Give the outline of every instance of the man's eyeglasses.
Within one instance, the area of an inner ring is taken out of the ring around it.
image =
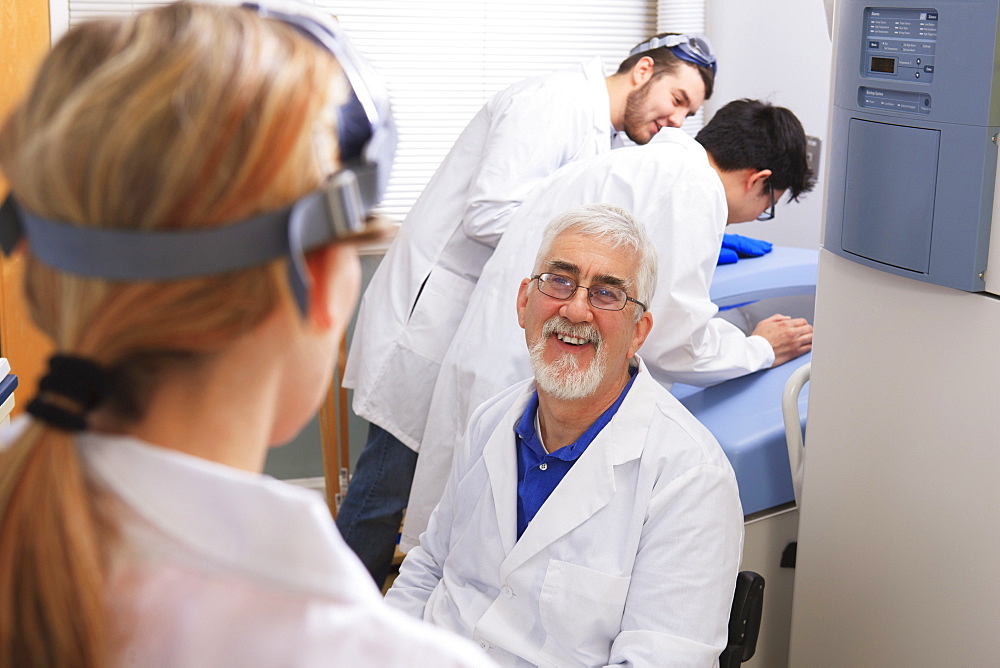
[[[770,206],[755,219],[761,221],[769,221],[775,219],[775,207],[776,203],[774,197],[773,188],[770,182],[768,180],[768,191]]]
[[[669,48],[675,56],[685,61],[708,68],[714,76],[717,72],[717,62],[707,38],[701,35],[674,34],[661,37],[655,37],[634,47],[630,52],[630,56],[657,48]]]
[[[548,273],[543,273],[530,278],[537,281],[537,288],[541,293],[553,298],[561,300],[568,300],[581,288],[587,290],[589,302],[594,308],[611,311],[620,311],[630,302],[637,304],[645,311],[649,308],[641,302],[628,296],[624,290],[614,286],[602,285],[581,286],[573,279],[563,275]]]

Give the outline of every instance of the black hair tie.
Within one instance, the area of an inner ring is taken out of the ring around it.
[[[89,360],[79,357],[57,354],[50,357],[48,373],[40,380],[38,395],[27,405],[27,412],[51,426],[65,431],[76,432],[86,429],[86,415],[103,400],[108,390],[108,382],[106,373],[100,366]]]

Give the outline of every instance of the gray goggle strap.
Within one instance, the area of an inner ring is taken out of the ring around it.
[[[334,176],[324,189],[308,194],[287,208],[257,215],[229,225],[192,231],[147,231],[81,227],[37,216],[21,208],[10,195],[0,209],[0,246],[9,256],[23,236],[27,238],[32,253],[45,264],[67,273],[110,280],[145,281],[165,281],[216,275],[260,265],[286,255],[290,288],[302,316],[308,311],[309,280],[304,255],[308,251],[360,230],[364,210],[354,174],[345,170]]]

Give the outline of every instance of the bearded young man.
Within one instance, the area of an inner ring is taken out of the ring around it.
[[[417,547],[410,551],[386,600],[403,611],[476,640],[503,666],[549,665],[713,666],[726,643],[728,617],[741,553],[743,518],[734,474],[717,441],[650,374],[636,353],[653,326],[648,308],[656,281],[656,252],[643,227],[621,208],[592,204],[565,212],[547,226],[532,276],[522,281],[517,298],[518,323],[524,328],[535,378],[510,388],[479,408],[472,418],[465,443],[457,453],[445,493]]]

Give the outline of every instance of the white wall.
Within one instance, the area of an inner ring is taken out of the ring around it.
[[[823,142],[817,186],[797,203],[789,204],[784,200],[777,206],[775,221],[763,223],[754,222],[731,227],[729,231],[767,240],[777,244],[815,249],[819,246],[823,204],[823,163],[825,158],[830,95],[830,66],[832,47],[827,27],[826,11],[823,0],[707,0],[707,33],[717,54],[720,66],[714,94],[706,105],[709,115],[730,100],[747,97],[761,99],[791,109],[801,121],[808,135],[819,137]]]

